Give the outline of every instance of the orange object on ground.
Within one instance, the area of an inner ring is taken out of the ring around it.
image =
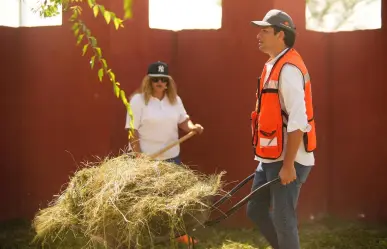
[[[176,239],[177,241],[185,244],[197,244],[198,242],[198,241],[187,235],[183,235]]]

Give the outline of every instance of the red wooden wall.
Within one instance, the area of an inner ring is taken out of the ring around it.
[[[210,174],[226,169],[228,182],[240,181],[256,169],[251,148],[249,115],[254,105],[256,81],[266,58],[257,48],[256,29],[249,24],[252,19],[262,18],[270,8],[280,8],[291,14],[297,25],[299,33],[296,46],[303,56],[311,73],[318,134],[317,164],[303,189],[299,209],[303,218],[328,212],[353,219],[362,212],[372,220],[387,220],[387,195],[383,187],[383,176],[387,174],[383,127],[387,120],[383,112],[386,103],[382,57],[387,54],[387,29],[329,34],[305,31],[305,1],[274,0],[270,1],[223,1],[223,28],[214,32],[201,30],[176,32],[148,29],[147,1],[134,1],[134,18],[125,23],[125,28],[118,31],[104,24],[100,17],[97,22],[84,11],[85,19],[96,36],[101,47],[123,88],[129,93],[139,85],[149,63],[158,59],[168,62],[187,110],[194,120],[205,126],[205,133],[182,144],[183,160],[194,168]],[[81,57],[81,47],[76,47],[66,16],[62,27],[27,28],[0,28],[1,82],[1,129],[0,220],[21,217],[31,218],[39,207],[44,207],[68,180],[80,161],[118,151],[126,145],[125,110],[120,101],[114,98],[110,82],[99,83],[95,71],[90,70],[87,57]],[[233,224],[248,224],[243,209],[226,223]],[[106,6],[121,14],[122,1],[110,1]],[[249,191],[249,186],[236,197],[240,198]]]

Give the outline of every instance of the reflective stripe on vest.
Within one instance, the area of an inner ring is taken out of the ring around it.
[[[269,80],[271,81],[267,81],[264,85],[263,89],[279,89],[279,84],[278,80]],[[310,81],[310,77],[309,73],[305,73],[307,74],[303,74],[304,83],[308,82]]]

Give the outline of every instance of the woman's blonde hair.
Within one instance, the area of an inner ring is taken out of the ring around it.
[[[134,92],[130,97],[131,98],[134,94],[139,93],[143,93],[146,106],[149,102],[150,98],[152,95],[153,89],[151,79],[151,77],[147,75],[143,78],[142,82],[141,87]],[[176,85],[172,77],[170,76],[166,77],[168,80],[166,92],[165,92],[167,97],[171,104],[175,104],[177,99],[177,90]]]

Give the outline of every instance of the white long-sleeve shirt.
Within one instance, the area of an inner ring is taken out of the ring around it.
[[[304,97],[304,81],[302,72],[296,67],[294,65],[286,64],[282,69],[279,80],[279,94],[281,107],[288,115],[288,121],[287,128],[284,128],[284,145],[282,155],[277,159],[265,159],[255,156],[255,160],[265,163],[267,163],[284,160],[284,157],[286,153],[287,136],[287,132],[291,132],[299,129],[304,132],[306,132],[310,130],[306,113],[306,107]],[[305,151],[304,142],[302,141],[300,145],[296,156],[295,161],[305,166],[313,166],[315,161],[313,152],[309,153]],[[287,50],[286,48],[275,58],[265,64],[266,72],[264,81],[265,83],[275,63]]]

